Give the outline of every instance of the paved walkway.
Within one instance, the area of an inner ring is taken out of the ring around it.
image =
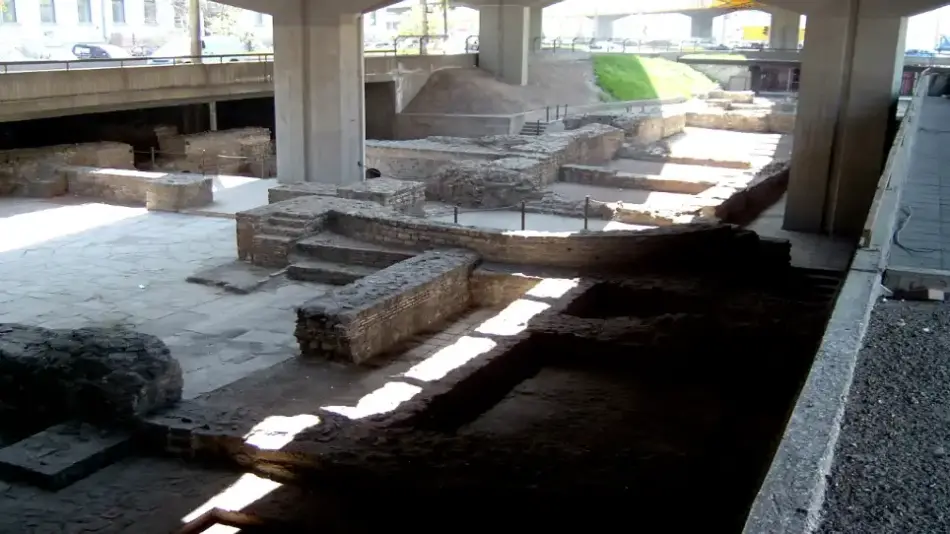
[[[950,100],[937,97],[930,97],[923,100],[922,108],[919,113],[919,129],[913,150],[909,176],[901,196],[901,210],[889,264],[892,269],[898,267],[920,269],[950,270]]]
[[[185,282],[185,278],[201,269],[223,264],[236,259],[233,219],[149,212],[142,208],[131,208],[66,198],[50,201],[0,198],[0,322],[18,322],[52,328],[74,328],[82,326],[125,326],[163,338],[185,370],[185,397],[191,398],[288,359],[295,354],[294,307],[327,288],[313,284],[286,284],[243,296]]]

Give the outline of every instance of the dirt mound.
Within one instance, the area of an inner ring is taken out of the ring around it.
[[[559,53],[555,54],[537,54],[531,57],[529,65],[529,83],[525,86],[514,86],[498,81],[489,73],[477,68],[462,68],[444,69],[433,73],[426,85],[404,110],[408,113],[485,114],[512,114],[555,105],[576,105],[597,103],[603,100],[603,93],[596,84],[590,54]]]

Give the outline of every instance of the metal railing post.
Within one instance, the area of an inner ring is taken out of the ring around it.
[[[266,178],[266,155],[262,153],[261,157],[260,178],[262,179]]]
[[[548,106],[547,105],[545,109],[546,115],[546,122],[550,122],[550,107]]]
[[[588,230],[589,224],[589,215],[590,199],[589,195],[585,196],[584,213],[584,231]]]
[[[202,150],[200,161],[200,165],[201,171],[203,176],[206,175],[206,151],[207,150],[203,149]]]
[[[455,224],[458,224],[459,220],[459,206],[458,204],[453,207],[453,220]]]
[[[526,203],[523,199],[521,202],[521,230],[524,231],[526,227]]]
[[[538,119],[537,124],[536,135],[539,136],[541,135],[541,121],[539,120]]]
[[[156,154],[155,147],[151,145],[150,150],[150,158],[152,169],[154,170],[156,166]]]

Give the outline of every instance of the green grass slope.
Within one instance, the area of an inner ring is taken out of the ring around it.
[[[660,58],[655,58],[624,54],[598,54],[593,56],[593,70],[599,86],[611,98],[622,101],[686,97],[714,89],[717,85],[703,74],[684,64]]]

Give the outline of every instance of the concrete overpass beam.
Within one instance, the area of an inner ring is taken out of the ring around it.
[[[784,50],[797,50],[799,43],[800,25],[801,15],[795,12],[778,9],[772,10],[769,37],[769,47],[773,49]]]
[[[311,182],[346,184],[362,180],[365,175],[363,169],[365,134],[362,23],[358,14],[340,14],[319,9],[319,4],[306,0],[295,0],[295,9],[282,10],[274,16],[274,79],[278,173],[281,183]]]
[[[543,38],[543,7],[531,7],[530,12],[529,39],[530,51],[537,51],[541,49]]]
[[[530,24],[530,8],[517,5],[485,5],[480,8],[479,67],[492,73],[500,80],[513,85],[526,85],[528,80],[528,59]]]
[[[711,13],[696,13],[689,15],[691,19],[691,31],[690,36],[694,39],[713,39],[713,21],[716,15]]]
[[[784,227],[789,230],[852,236],[860,233],[888,152],[887,133],[895,118],[906,33],[906,18],[887,16],[857,8],[846,16],[811,17],[802,54],[803,66],[790,179]]]

